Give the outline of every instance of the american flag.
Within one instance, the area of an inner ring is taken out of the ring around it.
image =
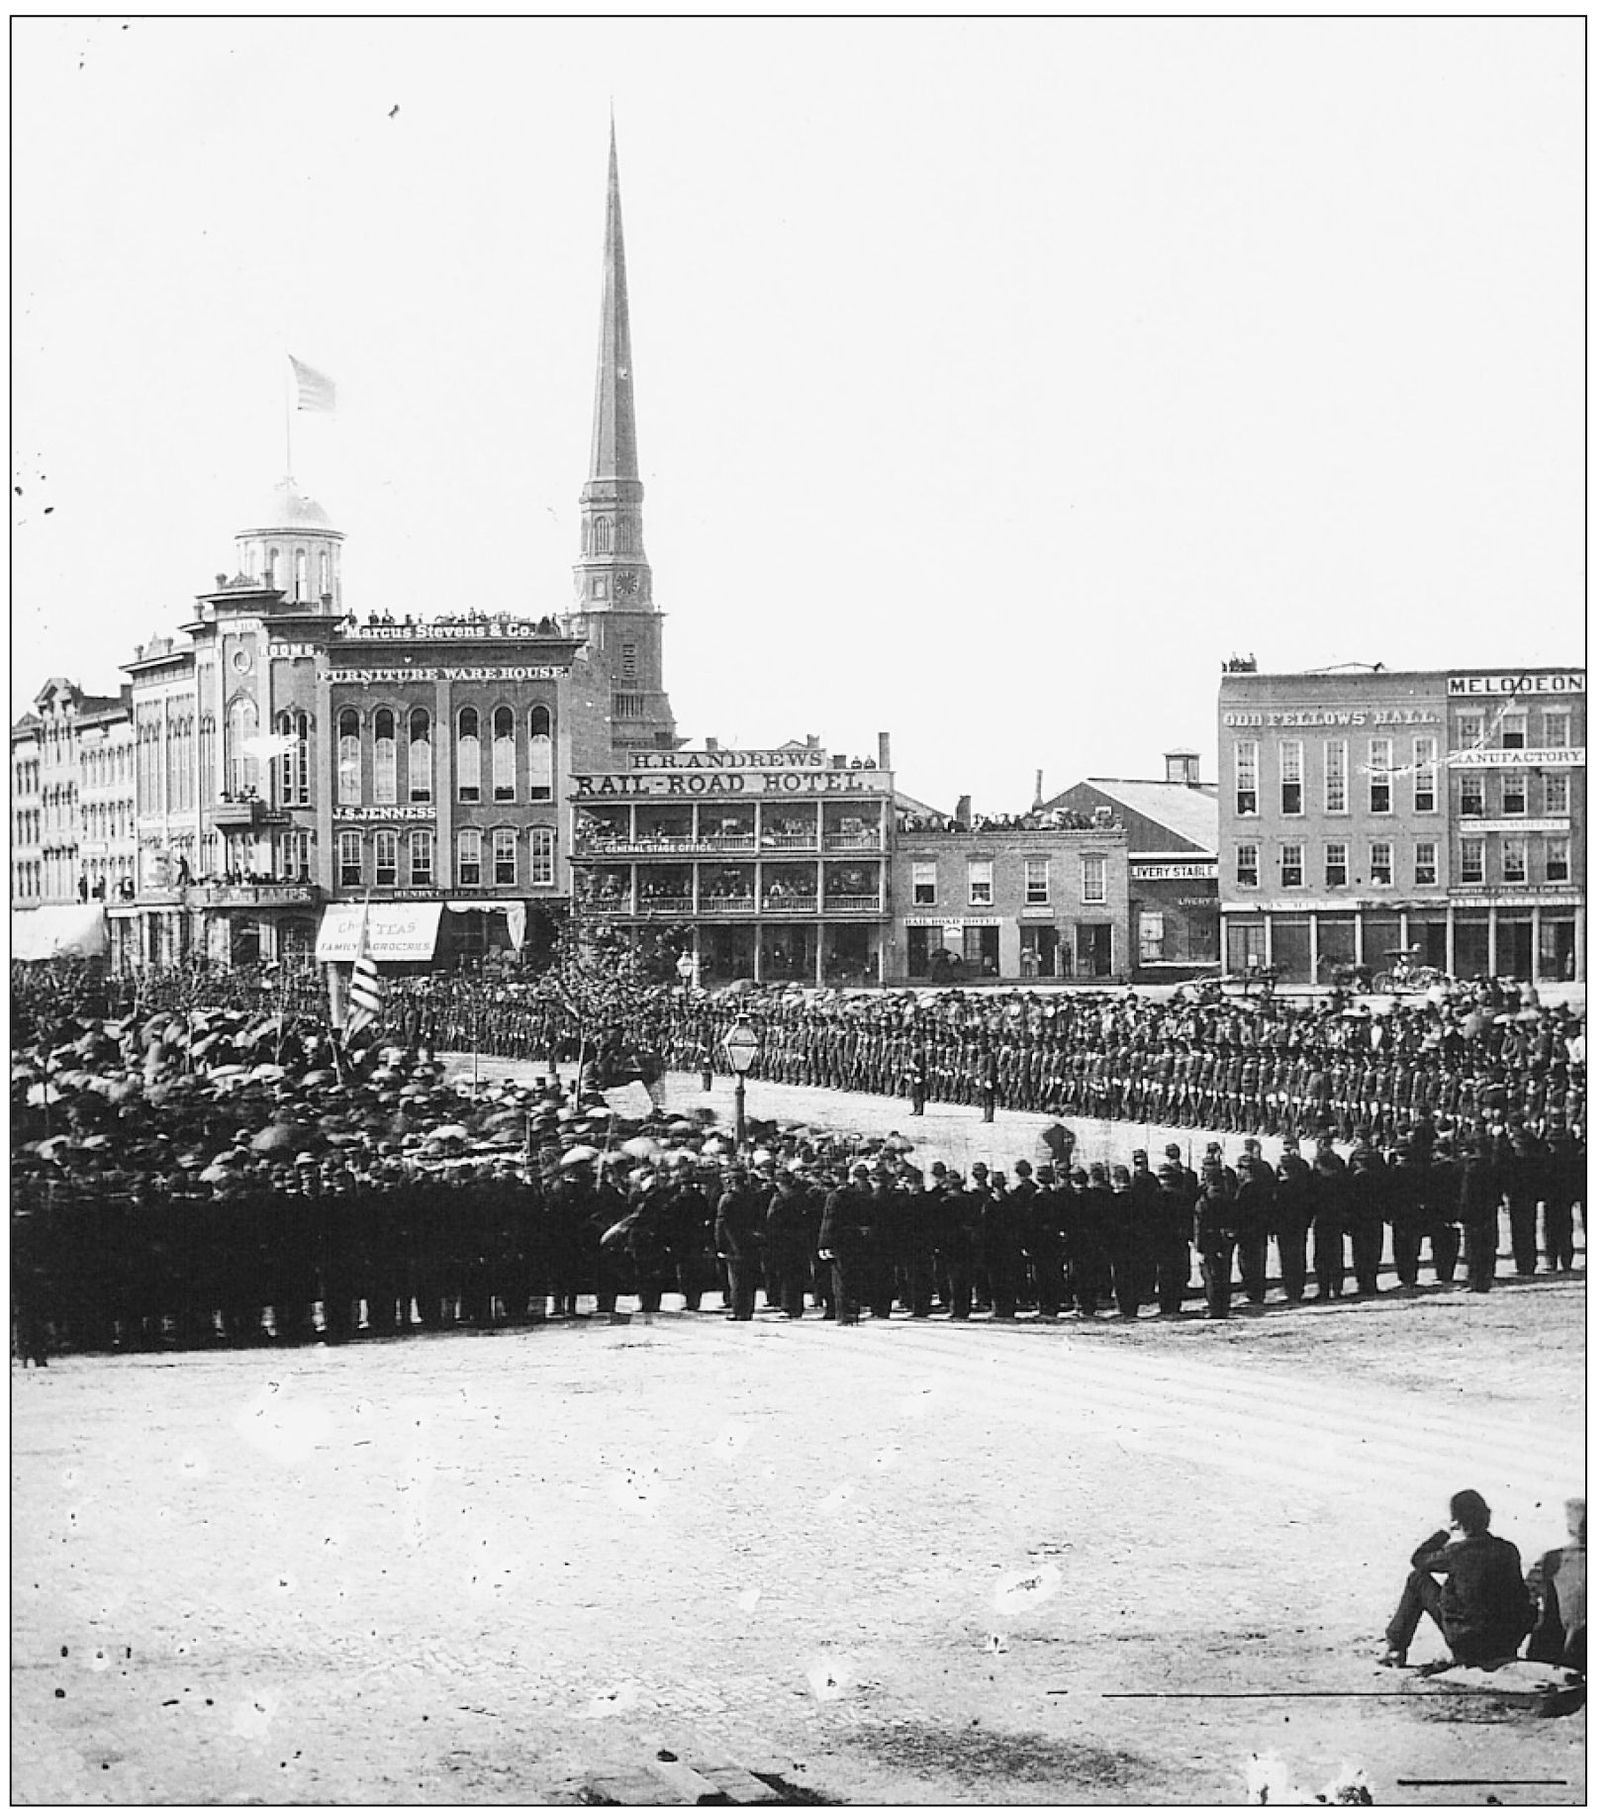
[[[334,413],[337,405],[337,388],[334,380],[290,355],[297,392],[297,411]]]
[[[360,927],[358,945],[348,992],[346,1015],[342,1033],[343,1039],[349,1042],[360,1031],[379,1019],[382,1000],[382,990],[379,971],[369,951],[368,906],[365,902]]]

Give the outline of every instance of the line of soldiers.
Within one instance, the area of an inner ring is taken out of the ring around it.
[[[19,1350],[38,1359],[52,1346],[93,1351],[382,1335],[575,1316],[584,1297],[609,1314],[623,1295],[654,1313],[671,1292],[695,1312],[717,1290],[735,1319],[752,1318],[759,1293],[790,1318],[815,1309],[842,1322],[890,1312],[1054,1316],[1064,1311],[1179,1314],[1198,1258],[1210,1313],[1228,1313],[1234,1270],[1248,1304],[1267,1299],[1271,1244],[1286,1301],[1339,1299],[1349,1269],[1359,1295],[1376,1293],[1387,1225],[1399,1282],[1416,1286],[1427,1254],[1438,1281],[1453,1280],[1461,1252],[1471,1287],[1491,1287],[1505,1206],[1516,1274],[1537,1272],[1539,1213],[1549,1271],[1573,1266],[1575,1205],[1584,1202],[1585,1165],[1561,1167],[1544,1152],[1513,1153],[1477,1139],[1454,1152],[1425,1131],[1388,1157],[1367,1140],[1343,1160],[1325,1134],[1310,1165],[1290,1138],[1273,1165],[1252,1137],[1234,1160],[1210,1142],[1197,1175],[1171,1143],[1154,1173],[1143,1149],[1127,1164],[1017,1161],[1012,1176],[976,1163],[967,1177],[936,1162],[928,1178],[892,1152],[858,1163],[790,1139],[793,1154],[633,1166],[627,1156],[532,1170],[518,1153],[440,1167],[340,1150],[199,1179],[194,1158],[182,1157],[170,1173],[25,1169],[13,1177],[13,1292]]]

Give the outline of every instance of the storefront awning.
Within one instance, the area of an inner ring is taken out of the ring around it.
[[[321,961],[354,961],[357,956],[364,915],[367,909],[369,954],[376,963],[395,963],[430,960],[434,956],[442,913],[441,901],[414,903],[391,902],[374,904],[342,903],[327,905],[321,920],[314,956]]]
[[[523,902],[500,903],[496,902],[448,901],[446,909],[456,914],[477,913],[499,913],[505,917],[511,945],[517,952],[523,945],[526,931],[527,911]]]
[[[59,956],[101,956],[108,951],[108,935],[104,905],[96,902],[70,905],[49,905],[30,910],[13,910],[11,914],[11,958],[19,960],[44,960]]]

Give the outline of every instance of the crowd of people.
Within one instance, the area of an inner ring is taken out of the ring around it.
[[[1405,1289],[1426,1274],[1491,1287],[1505,1212],[1515,1273],[1571,1268],[1585,1191],[1584,1143],[1570,1115],[1545,1140],[1479,1095],[1444,1128],[1425,1110],[1391,1136],[1368,1119],[1343,1155],[1334,1119],[1281,1111],[1266,1157],[1258,1133],[1206,1137],[1199,1173],[1171,1142],[1154,1170],[1143,1148],[1128,1163],[1084,1161],[1074,1133],[1052,1121],[1012,1169],[916,1167],[904,1137],[849,1138],[799,1125],[755,1125],[757,1147],[735,1148],[706,1112],[622,1120],[599,1090],[631,1074],[654,1086],[663,1059],[710,1073],[723,1027],[743,1005],[762,1033],[762,1074],[876,1091],[931,1046],[934,1076],[968,1042],[1064,1061],[1082,1033],[1134,1067],[1135,1050],[1197,1045],[1318,1051],[1338,1029],[1343,1054],[1441,1072],[1516,1060],[1579,1069],[1585,1046],[1575,1019],[1497,1012],[1474,1000],[1461,1020],[1425,1008],[1367,1022],[1333,1014],[1121,999],[812,998],[750,994],[726,1001],[652,988],[611,1022],[586,1021],[561,995],[515,982],[429,976],[390,987],[387,1021],[346,1049],[331,1034],[307,977],[218,976],[221,998],[199,1003],[195,977],[148,982],[132,1002],[92,973],[43,965],[13,969],[13,1298],[21,1353],[389,1334],[611,1311],[624,1296],[653,1313],[669,1293],[695,1312],[713,1295],[739,1320],[764,1302],[781,1315],[1015,1317],[1179,1315],[1198,1277],[1211,1315],[1278,1296],[1293,1304],[1376,1293],[1385,1256]],[[543,1056],[550,1076],[542,1085],[448,1083],[435,1055],[470,1045]],[[1109,1115],[1145,1119],[1196,1097],[1175,1091],[1102,1094]],[[575,1090],[559,1085],[557,1061],[583,1061]],[[1317,1149],[1305,1158],[1296,1131],[1316,1122]]]

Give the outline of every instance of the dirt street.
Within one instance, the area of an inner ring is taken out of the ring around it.
[[[799,1801],[1243,1802],[1249,1755],[1270,1753],[1308,1793],[1361,1766],[1379,1803],[1583,1801],[1583,1717],[1543,1722],[1488,1698],[1439,1695],[1369,1663],[1411,1547],[1442,1519],[1453,1488],[1479,1486],[1528,1559],[1561,1537],[1560,1501],[1584,1482],[1583,1281],[1580,1276],[1211,1321],[998,1326],[898,1319],[859,1326],[685,1316],[280,1352],[66,1359],[13,1376],[13,1797],[22,1802],[696,1801],[699,1779],[780,1777]]]

